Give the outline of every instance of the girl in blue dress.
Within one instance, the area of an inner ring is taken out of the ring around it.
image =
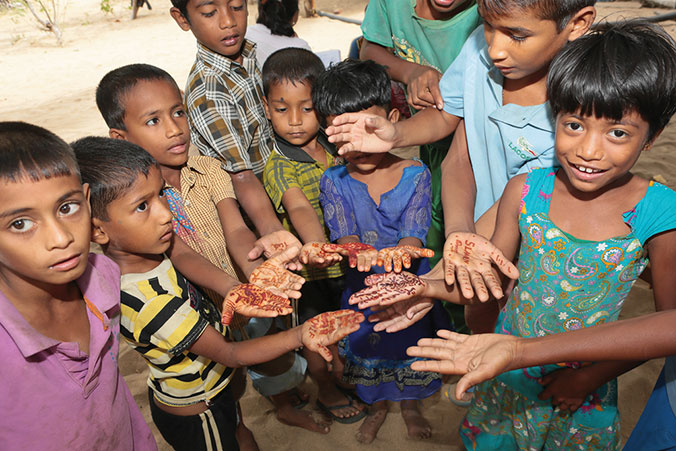
[[[369,250],[360,251],[354,266],[346,274],[346,288],[342,295],[341,308],[358,309],[347,302],[351,294],[364,288],[364,279],[370,274],[392,270],[400,271],[402,264],[411,273],[422,274],[429,271],[427,260],[420,258],[430,223],[431,207],[431,174],[419,160],[406,160],[391,154],[366,154],[351,152],[346,155],[347,165],[328,168],[320,182],[320,199],[331,240],[339,244],[360,243],[372,246]],[[414,360],[406,355],[406,348],[424,337],[433,337],[437,329],[450,327],[448,316],[437,300],[430,312],[414,326],[397,333],[376,332],[373,323],[363,322],[361,328],[341,343],[341,352],[346,359],[342,380],[356,385],[357,396],[372,406],[371,413],[364,422],[357,437],[363,444],[372,441],[386,417],[389,401],[401,402],[401,411],[411,436],[418,438],[429,438],[432,430],[418,409],[418,400],[426,398],[438,391],[442,382],[439,373],[424,373],[411,370],[410,365]],[[345,112],[331,102],[347,102],[356,110],[380,115],[395,121],[399,111],[390,108],[389,79],[383,67],[371,61],[346,61],[329,69],[316,83],[312,98],[315,108],[330,121],[332,115]],[[368,308],[364,313],[367,318],[373,313]],[[376,265],[379,256],[382,266]]]

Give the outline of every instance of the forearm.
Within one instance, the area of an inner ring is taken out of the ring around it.
[[[308,205],[289,209],[287,211],[290,220],[302,243],[305,244],[311,242],[318,242],[322,243],[326,242],[325,234],[316,212],[308,202]]]
[[[228,247],[228,251],[235,262],[247,278],[255,268],[262,264],[264,260],[260,258],[249,261],[248,254],[254,246],[256,237],[252,231],[244,225],[228,233],[226,240]]]
[[[338,244],[345,244],[355,242],[360,242],[360,238],[356,235],[350,235],[339,238],[336,242]]]
[[[413,237],[404,237],[398,241],[398,246],[405,246],[422,247],[422,242],[420,239]]]
[[[441,193],[444,217],[445,231],[446,236],[453,232],[475,232],[474,217],[474,209],[476,197],[476,184],[468,151],[464,127],[464,123],[461,123],[457,130],[450,148],[441,165],[442,177],[442,188]]]
[[[262,236],[275,231],[284,230],[277,216],[261,182],[250,169],[240,172],[230,173],[235,193],[240,204],[254,224],[258,233]]]
[[[360,53],[360,59],[365,60],[372,60],[386,67],[391,79],[407,84],[410,82],[410,77],[412,73],[419,65],[400,58],[393,54],[392,49],[364,40]]]
[[[201,287],[215,291],[224,297],[232,288],[240,283],[238,280],[233,278],[214,265],[208,260],[197,253],[181,240],[178,236],[174,236],[172,246],[167,252],[175,268],[192,283]]]
[[[440,140],[446,137],[455,131],[461,119],[442,110],[438,110],[433,108],[425,108],[408,119],[397,122],[394,126],[396,131],[395,138],[393,144],[394,148],[414,146],[432,143]]]

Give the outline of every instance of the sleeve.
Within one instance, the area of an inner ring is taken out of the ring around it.
[[[624,214],[625,222],[630,225],[640,241],[642,245],[651,237],[660,233],[671,230],[676,229],[676,192],[661,184],[655,182],[651,182],[648,191],[642,201],[632,210]]]
[[[192,139],[203,154],[219,159],[227,171],[234,172],[253,169],[253,165],[250,159],[248,151],[250,144],[245,138],[248,134],[244,130],[247,125],[240,117],[238,108],[229,92],[227,87],[218,76],[208,75],[202,79],[202,83],[196,83],[190,94],[187,104],[188,113],[191,125],[191,133],[198,135],[207,146],[206,148],[196,139]]]
[[[173,355],[178,355],[189,349],[192,345],[201,335],[208,325],[207,321],[191,306],[189,301],[164,290],[164,294],[157,295],[147,300],[135,316],[132,322],[133,326],[130,332],[134,341],[142,345],[152,345]],[[123,290],[122,295],[123,305],[129,306],[133,302],[142,302]],[[123,309],[123,315],[129,314],[128,309]],[[137,311],[132,306],[131,311]],[[152,279],[148,284],[153,284]]]
[[[294,187],[302,189],[298,181],[295,169],[287,160],[274,150],[265,166],[263,174],[263,184],[266,191],[271,200],[273,205],[278,213],[283,213],[285,210],[282,201],[282,197],[287,190]]]
[[[231,198],[236,200],[236,197],[232,183],[232,180],[228,172],[223,169],[219,161],[210,157],[203,157],[207,162],[207,169],[209,189],[213,204],[216,205],[223,199]]]
[[[362,33],[365,39],[371,42],[390,48],[394,46],[392,39],[392,34],[387,11],[387,0],[371,0],[368,4],[361,27]]]
[[[443,110],[448,113],[460,117],[464,117],[464,101],[465,79],[466,73],[469,66],[476,63],[476,59],[479,57],[482,46],[480,45],[485,42],[483,31],[483,25],[479,25],[472,33],[467,40],[456,58],[443,75],[439,85],[444,104]]]
[[[324,221],[330,232],[330,240],[335,241],[345,236],[354,235],[358,235],[355,214],[350,205],[338,190],[332,178],[328,174],[334,172],[329,169],[323,175],[320,182],[320,201],[323,211]]]
[[[400,231],[397,239],[400,240],[405,237],[412,237],[420,239],[424,247],[426,241],[426,237],[430,226],[431,218],[431,173],[425,166],[424,169],[417,174],[414,179],[415,188],[414,192],[402,214]]]

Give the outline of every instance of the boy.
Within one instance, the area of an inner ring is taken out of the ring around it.
[[[217,0],[206,2],[194,0],[172,0],[171,14],[181,29],[192,32],[197,40],[197,55],[186,84],[185,101],[193,142],[202,154],[218,158],[231,176],[234,190],[240,204],[262,237],[248,256],[253,259],[265,252],[266,257],[275,254],[281,247],[300,246],[298,240],[283,229],[266,195],[260,179],[264,166],[275,144],[272,129],[265,116],[262,100],[261,74],[256,62],[254,44],[245,38],[247,23],[247,2],[243,0]],[[302,269],[300,265],[291,269]]]
[[[340,265],[334,265],[340,258],[339,254],[332,254],[320,260],[311,251],[321,243],[327,243],[327,233],[319,200],[319,182],[324,171],[335,164],[335,147],[328,142],[324,133],[320,131],[319,120],[313,107],[311,93],[315,81],[324,71],[324,65],[318,57],[308,50],[297,48],[288,48],[273,53],[267,60],[263,68],[264,101],[266,114],[271,121],[278,147],[271,155],[265,167],[263,178],[264,185],[287,230],[299,236],[304,245],[301,260],[314,265],[301,273],[306,280],[298,306],[299,322],[303,322],[318,313],[340,309],[340,298],[344,284],[343,271]],[[323,359],[315,353],[304,350],[310,373],[319,386],[317,404],[335,420],[342,423],[352,423],[362,418],[365,414],[363,406],[353,405],[353,401],[338,389]],[[319,429],[308,414],[304,423],[311,421],[309,429]],[[328,432],[328,426],[323,426],[321,432]]]
[[[469,37],[458,57],[445,74],[440,83],[443,102],[439,102],[436,109],[428,107],[410,119],[394,125],[381,119],[356,115],[346,115],[326,130],[332,141],[350,141],[343,150],[381,151],[396,147],[432,142],[459,128],[442,166],[444,215],[447,240],[444,255],[447,283],[454,283],[454,268],[458,267],[458,281],[466,299],[473,296],[472,284],[479,290],[484,286],[483,276],[494,297],[501,298],[503,293],[496,279],[491,276],[485,255],[496,255],[489,242],[475,235],[475,221],[488,211],[486,229],[478,231],[485,236],[491,236],[495,221],[496,208],[492,209],[510,177],[536,167],[553,165],[554,121],[547,99],[545,85],[549,63],[566,42],[576,39],[586,33],[595,18],[594,0],[478,0],[479,12],[484,20],[483,31],[480,27]],[[466,250],[470,258],[478,255],[480,259],[463,259],[464,247],[456,243],[474,243],[483,240],[485,246],[469,246]],[[483,301],[488,297],[487,292],[478,295]],[[507,273],[507,267],[501,264],[501,269]],[[347,121],[355,124],[339,126]]]
[[[88,203],[89,187],[82,184],[74,153],[64,141],[46,130],[26,123],[0,122],[0,311],[0,357],[2,361],[0,395],[0,442],[3,448],[20,450],[47,449],[157,450],[154,439],[118,369],[117,361],[120,329],[119,268],[104,255],[88,254],[91,225]]]
[[[267,361],[302,345],[318,351],[330,359],[330,352],[322,347],[352,331],[362,318],[338,313],[311,320],[305,326],[270,336],[233,344],[224,339],[226,330],[220,323],[217,308],[183,277],[163,254],[171,244],[171,214],[165,205],[162,193],[164,184],[157,163],[141,148],[125,141],[100,138],[85,138],[73,144],[85,180],[92,188],[92,238],[120,267],[122,275],[122,333],[130,344],[146,358],[150,369],[148,384],[152,417],[164,437],[175,449],[239,449],[234,433],[238,418],[228,383],[233,368]],[[212,287],[225,296],[226,309],[251,316],[272,316],[289,313],[281,298],[250,284],[234,286],[226,283]],[[227,316],[224,312],[223,321],[227,323]]]

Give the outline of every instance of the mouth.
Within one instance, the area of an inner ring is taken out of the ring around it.
[[[57,262],[57,263],[49,266],[49,269],[54,270],[61,272],[68,271],[78,266],[82,258],[82,254],[75,254]]]
[[[514,67],[510,67],[504,66],[495,65],[496,68],[504,75],[504,74],[508,74],[514,71]]]
[[[220,40],[227,46],[232,46],[237,44],[239,39],[239,35],[237,34],[235,35],[227,36]]]
[[[601,174],[606,172],[606,170],[595,168],[588,166],[570,163],[569,164],[574,170],[576,174],[579,178],[586,179],[586,180],[594,178]]]
[[[303,131],[299,131],[297,132],[292,132],[288,133],[288,136],[292,138],[300,138],[305,136],[307,134]]]
[[[442,7],[448,7],[452,5],[457,0],[433,0],[435,4],[436,4]]]
[[[166,242],[171,240],[173,232],[171,228],[169,228],[165,233],[161,235],[160,240],[162,242]]]
[[[181,154],[185,153],[187,147],[185,142],[180,142],[182,143],[177,143],[172,145],[168,148],[167,152],[173,154]]]

